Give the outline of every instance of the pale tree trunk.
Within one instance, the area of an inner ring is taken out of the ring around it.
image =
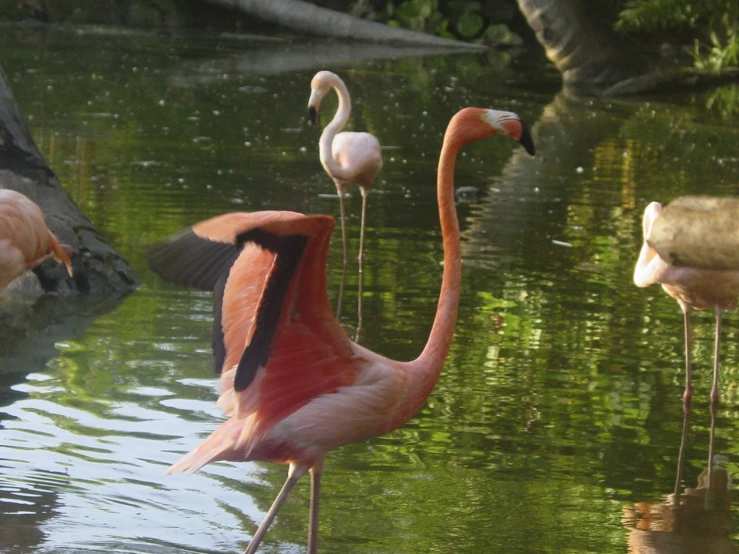
[[[585,92],[591,89],[603,89],[619,81],[639,74],[646,70],[646,64],[639,54],[633,51],[632,47],[612,31],[597,24],[592,16],[588,15],[582,0],[518,0],[519,7],[546,53],[562,74],[565,87],[574,89],[578,92]]]
[[[137,281],[133,269],[101,236],[69,197],[54,174],[48,167],[35,144],[16,104],[5,74],[0,67],[0,186],[20,192],[38,204],[44,213],[47,225],[63,243],[70,245],[74,251],[73,259],[74,279],[68,276],[63,265],[48,261],[34,270],[42,289],[67,295],[80,293],[88,295],[112,297],[121,297],[134,290]]]
[[[360,19],[347,14],[324,8],[299,0],[205,0],[211,3],[238,10],[257,18],[308,34],[361,41],[380,42],[402,45],[445,47],[451,49],[465,49],[473,51],[483,51],[489,48],[483,45],[447,39],[428,34],[395,27],[376,22]]]

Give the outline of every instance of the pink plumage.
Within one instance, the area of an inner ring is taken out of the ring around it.
[[[70,275],[72,275],[71,263],[67,252],[54,235],[46,226],[43,214],[38,206],[23,194],[7,189],[0,189],[0,291],[4,290],[10,282],[24,272],[37,266],[50,257],[65,264]]]
[[[662,204],[652,201],[645,210],[642,223],[644,240],[634,271],[634,283],[640,287],[647,287],[659,283],[666,293],[677,301],[684,314],[686,375],[685,380],[686,384],[683,396],[685,410],[689,409],[692,393],[692,367],[690,311],[694,309],[705,310],[714,310],[716,314],[716,327],[713,380],[711,396],[713,409],[717,405],[718,397],[719,363],[721,320],[724,310],[736,310],[739,293],[739,271],[733,270],[695,268],[684,266],[675,266],[668,263],[650,246],[648,241],[654,224],[662,214]]]

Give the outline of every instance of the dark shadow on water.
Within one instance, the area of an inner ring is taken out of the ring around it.
[[[125,297],[115,297],[103,299],[80,296],[74,297],[44,296],[17,294],[9,294],[0,300],[0,406],[8,406],[26,394],[13,390],[14,386],[24,381],[28,374],[42,370],[50,360],[58,355],[57,343],[80,335],[100,316],[118,307]],[[4,414],[0,413],[0,421],[4,418]]]
[[[45,536],[41,528],[42,524],[54,515],[58,502],[58,494],[56,489],[48,487],[43,483],[18,482],[14,483],[7,483],[0,479],[0,552],[7,554],[22,554],[30,552],[43,543]]]

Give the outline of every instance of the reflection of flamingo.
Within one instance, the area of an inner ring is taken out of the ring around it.
[[[731,539],[735,526],[731,508],[733,481],[730,473],[722,464],[727,460],[725,456],[714,455],[715,413],[712,409],[710,426],[708,466],[698,477],[696,488],[684,487],[682,474],[685,463],[689,425],[689,411],[684,413],[683,428],[678,460],[677,476],[674,494],[666,495],[660,502],[639,502],[631,506],[625,506],[622,522],[629,531],[628,540],[630,554],[671,554],[693,552],[704,554],[724,554],[737,552],[736,546]]]
[[[346,124],[351,113],[351,99],[345,84],[339,76],[329,71],[320,71],[314,77],[311,83],[311,93],[308,105],[311,121],[317,124],[317,114],[322,100],[332,88],[336,91],[339,99],[338,109],[333,119],[324,129],[319,140],[319,156],[324,169],[334,181],[339,196],[343,251],[343,273],[336,318],[340,318],[342,297],[348,262],[348,250],[345,219],[344,195],[348,185],[359,185],[362,197],[359,252],[358,256],[359,274],[358,314],[361,322],[361,312],[365,221],[367,196],[370,186],[382,168],[382,161],[379,142],[373,134],[361,132],[340,132]]]
[[[149,263],[160,275],[175,282],[215,290],[215,316],[213,342],[217,368],[222,368],[220,405],[230,417],[198,447],[173,465],[168,472],[193,472],[208,463],[220,460],[259,460],[290,464],[287,480],[245,552],[254,553],[293,485],[309,470],[312,478],[308,553],[316,552],[319,490],[324,457],[330,449],[392,431],[412,417],[424,404],[438,377],[451,344],[460,292],[461,264],[459,229],[454,202],[453,173],[457,152],[464,144],[497,134],[510,135],[533,154],[534,147],[529,133],[515,113],[466,108],[453,117],[446,132],[438,169],[438,200],[444,248],[443,279],[436,316],[425,349],[415,361],[397,363],[348,340],[331,312],[327,298],[325,268],[334,218],[320,215],[307,216],[290,212],[229,213],[197,224],[150,251]]]
[[[71,277],[72,274],[71,262],[68,253],[51,231],[47,229],[42,211],[35,203],[21,193],[7,189],[0,189],[0,293],[14,279],[27,270],[34,268],[50,257],[65,264]]]
[[[666,293],[678,302],[684,313],[686,373],[686,385],[683,397],[685,410],[689,407],[692,394],[691,370],[692,366],[690,342],[691,338],[690,315],[691,309],[714,309],[716,314],[716,323],[713,380],[711,395],[712,408],[718,404],[718,388],[721,318],[724,311],[736,309],[739,292],[739,270],[701,269],[670,265],[647,243],[653,226],[662,213],[662,204],[653,201],[645,210],[643,220],[644,242],[634,271],[634,283],[641,288],[656,284],[661,284]]]

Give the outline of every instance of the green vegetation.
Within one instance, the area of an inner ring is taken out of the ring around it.
[[[438,0],[412,0],[388,1],[384,4],[371,0],[358,0],[350,11],[355,16],[373,19],[392,25],[438,35],[443,37],[496,45],[517,45],[522,43],[522,39],[504,24],[496,20],[496,7],[499,11],[498,3],[473,0],[469,1],[455,0],[446,1]]]
[[[734,0],[627,0],[616,24],[616,29],[644,31],[671,30],[696,35],[693,48],[690,52],[697,69],[713,72],[718,72],[727,68],[739,66],[739,4]]]

